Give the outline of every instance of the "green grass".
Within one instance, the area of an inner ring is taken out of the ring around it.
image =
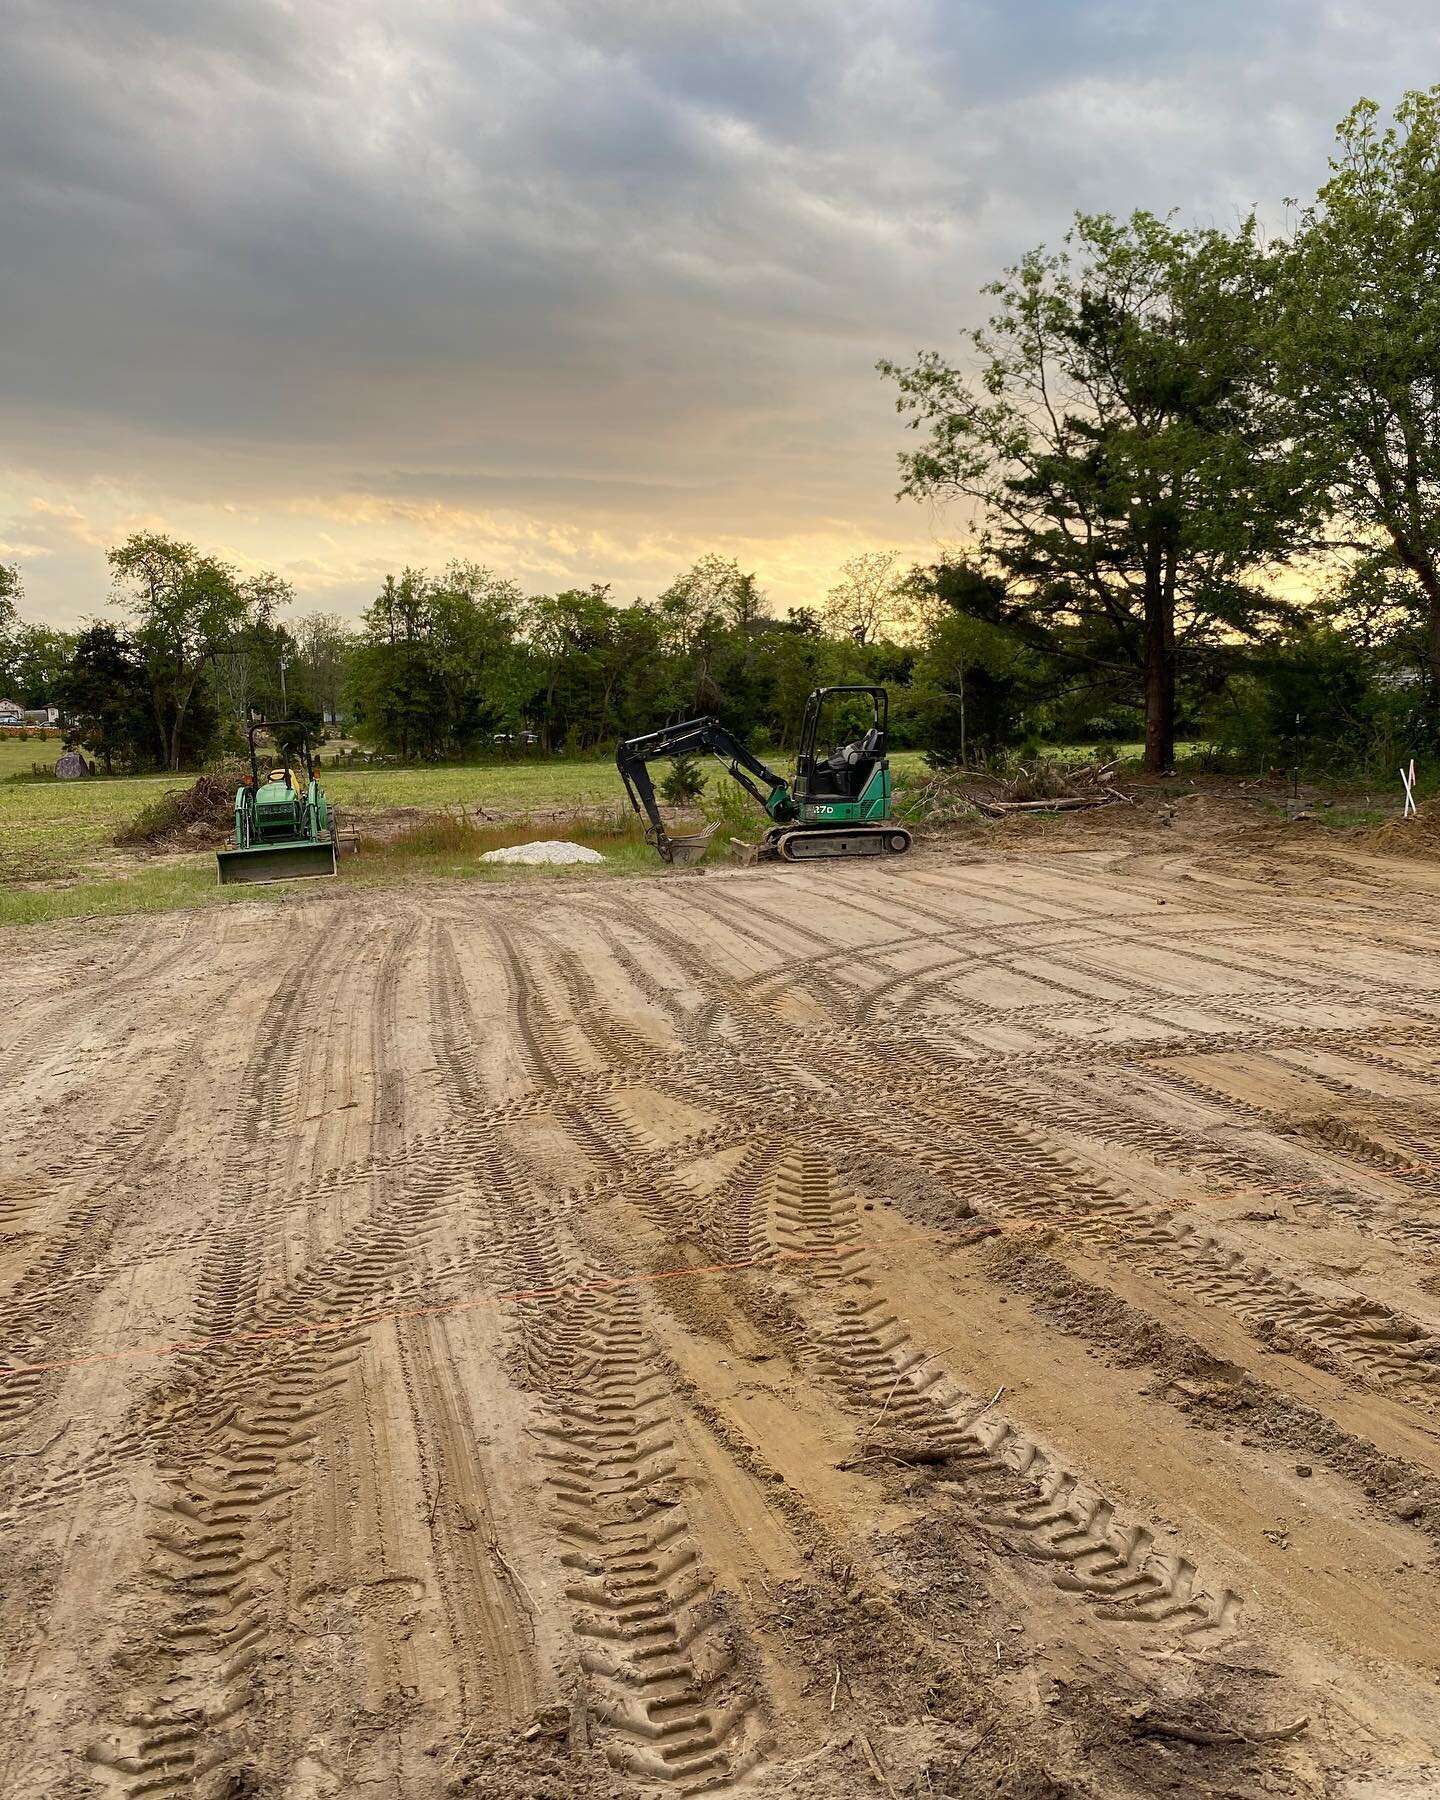
[[[116,831],[168,787],[180,784],[171,775],[135,778],[72,781],[0,782],[0,880],[56,878],[75,874],[98,853],[109,849]]]
[[[22,778],[56,746],[35,740],[0,740],[0,924],[196,907],[241,899],[280,901],[314,890],[312,886],[218,889],[210,855],[184,853],[141,859],[114,848],[115,834],[169,789],[186,785],[194,777],[165,774],[62,782]],[[394,808],[486,815],[551,817],[548,835],[584,838],[584,824],[552,817],[584,809],[622,810],[625,802],[614,763],[608,759],[334,770],[322,773],[322,784],[338,808],[365,833],[367,817]],[[450,878],[552,880],[586,873],[585,867],[532,869],[475,864],[476,846],[432,843],[402,852],[373,843],[364,857],[344,860],[344,882],[356,886]],[[608,869],[629,874],[658,873],[663,866],[635,832],[604,846]],[[898,753],[891,759],[897,783],[925,774],[919,753]],[[712,793],[727,781],[718,763],[706,768]],[[757,828],[763,821],[758,807],[750,808]]]
[[[0,925],[22,925],[79,917],[94,918],[146,912],[184,910],[253,896],[254,890],[218,888],[213,853],[204,859],[188,856],[142,866],[125,875],[84,878],[67,885],[36,886],[0,885]],[[289,889],[275,898],[291,897]]]
[[[50,770],[64,747],[61,739],[39,739],[32,737],[24,742],[18,738],[0,735],[0,781],[15,776],[30,777],[33,772],[33,765],[40,764],[43,769]]]
[[[606,857],[605,865],[524,866],[480,863],[479,849],[546,836],[546,831],[531,829],[450,832],[442,819],[438,833],[424,824],[411,841],[363,842],[360,855],[342,854],[338,880],[219,886],[213,852],[156,858],[123,875],[86,877],[69,884],[41,886],[0,885],[0,926],[178,910],[239,903],[284,904],[334,893],[339,888],[380,888],[448,880],[508,882],[664,874],[665,866],[637,832],[609,833],[589,821],[554,823],[549,834],[590,844]]]

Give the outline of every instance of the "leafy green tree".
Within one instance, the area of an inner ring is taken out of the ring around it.
[[[26,707],[40,707],[52,703],[55,680],[74,643],[72,634],[21,619],[18,608],[24,592],[18,565],[0,564],[0,697],[17,700]]]
[[[531,599],[526,608],[526,632],[536,672],[535,713],[544,749],[583,749],[599,741],[606,719],[607,655],[615,614],[603,585]]]
[[[113,773],[116,760],[131,768],[153,762],[155,751],[149,685],[144,658],[113,624],[96,621],[80,633],[54,685],[54,700],[68,738],[81,743],[104,763],[106,774]]]
[[[659,797],[665,804],[680,807],[694,804],[706,790],[706,771],[698,755],[688,754],[673,758],[658,785]]]
[[[20,626],[17,602],[23,594],[23,586],[18,566],[0,563],[0,680],[7,688],[13,684],[12,670],[16,654],[16,641]],[[18,697],[6,693],[5,698]]]
[[[665,717],[670,678],[662,655],[660,626],[652,610],[639,605],[610,609],[605,640],[599,648],[597,673],[600,684],[600,741],[630,736],[653,728]]]
[[[529,690],[529,672],[520,638],[521,596],[517,586],[476,563],[456,561],[433,580],[425,571],[407,568],[398,580],[387,576],[380,594],[364,615],[361,638],[349,656],[346,691],[355,708],[358,725],[367,737],[405,756],[416,754],[430,758],[463,753],[518,725]]]
[[[716,619],[743,632],[752,629],[764,613],[765,597],[754,573],[742,573],[737,560],[707,552],[673,582],[657,601],[660,610],[675,619],[681,634],[703,629],[707,621]]]
[[[1391,598],[1410,609],[1420,625],[1432,730],[1440,729],[1440,299],[1436,248],[1440,241],[1440,87],[1407,93],[1384,128],[1375,102],[1363,99],[1340,124],[1329,176],[1280,260],[1275,362],[1287,427],[1299,443],[1309,490],[1329,514],[1329,542],[1360,557],[1367,581],[1379,566],[1392,572]]]
[[[21,621],[17,624],[5,648],[5,665],[0,671],[0,685],[26,706],[38,708],[53,703],[54,686],[74,644],[73,634],[39,624]]]
[[[441,746],[447,753],[463,752],[491,739],[498,731],[517,728],[530,685],[520,640],[522,599],[518,585],[475,562],[453,560],[428,590],[428,660],[440,710]]]
[[[145,658],[153,721],[163,767],[178,769],[194,736],[195,714],[207,710],[203,682],[216,657],[257,624],[269,622],[276,607],[290,597],[287,585],[270,573],[246,579],[218,559],[202,555],[195,547],[160,533],[137,533],[108,554],[116,589],[115,600],[135,621],[134,642]]]
[[[1126,221],[1080,214],[1058,255],[1035,249],[988,290],[999,303],[989,325],[970,336],[980,364],[973,377],[930,351],[906,368],[882,361],[881,372],[898,383],[897,408],[928,435],[923,448],[901,456],[904,495],[965,498],[979,511],[981,558],[1052,639],[1056,655],[1137,683],[1144,692],[1147,767],[1162,770],[1173,760],[1177,659],[1233,634],[1253,634],[1281,610],[1262,579],[1292,550],[1301,529],[1292,473],[1286,467],[1258,319],[1267,315],[1269,267],[1250,222],[1234,233],[1182,230],[1141,211]]]
[[[912,721],[912,735],[934,766],[967,765],[988,760],[1018,739],[1025,710],[1063,679],[1063,669],[1049,652],[1047,634],[1021,609],[1012,608],[1003,581],[963,560],[911,571],[907,584],[932,622],[900,711]]]
[[[242,744],[244,729],[253,714],[273,720],[290,717],[318,725],[320,713],[313,699],[294,637],[284,626],[270,619],[256,619],[214,656],[210,666],[210,688],[227,724],[231,749]]]
[[[438,722],[440,695],[427,652],[430,623],[428,582],[424,571],[406,567],[398,580],[388,574],[376,599],[363,615],[362,639],[351,659],[347,685],[359,728],[368,739],[403,756],[437,754],[442,735]]]

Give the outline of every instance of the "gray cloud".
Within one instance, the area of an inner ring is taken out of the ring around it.
[[[311,566],[292,499],[370,495],[477,511],[500,506],[547,529],[571,523],[678,545],[708,533],[761,541],[819,529],[924,537],[930,523],[891,507],[896,429],[873,358],[952,338],[982,310],[978,287],[1032,241],[1058,238],[1073,208],[1165,208],[1224,222],[1254,202],[1278,219],[1280,199],[1320,180],[1333,121],[1363,90],[1386,102],[1436,73],[1440,22],[1420,0],[1324,5],[1304,0],[742,0],[434,0],[406,7],[373,0],[10,0],[0,83],[0,387],[15,509],[37,484],[84,499],[103,477],[134,512],[235,503],[277,517],[277,555]],[[65,607],[40,558],[29,575],[32,603]]]

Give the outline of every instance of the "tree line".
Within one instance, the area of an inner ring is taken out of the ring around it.
[[[988,325],[971,334],[965,368],[930,350],[908,364],[880,364],[920,445],[901,456],[904,494],[963,502],[977,529],[958,614],[1054,698],[1071,685],[1093,718],[1102,695],[1143,708],[1147,765],[1168,767],[1182,721],[1257,741],[1324,741],[1353,753],[1392,736],[1433,744],[1440,735],[1440,300],[1435,278],[1440,229],[1440,88],[1406,94],[1390,125],[1364,100],[1340,124],[1328,179],[1282,233],[1267,238],[1253,215],[1231,230],[1183,228],[1152,215],[1078,216],[1060,251],[1033,250],[988,290],[996,304]]]
[[[896,737],[944,761],[970,761],[1035,741],[1099,742],[1143,736],[1148,767],[1169,768],[1181,737],[1199,738],[1238,762],[1350,766],[1440,745],[1440,302],[1434,278],[1440,231],[1440,88],[1406,95],[1389,123],[1365,100],[1340,125],[1327,181],[1275,234],[1250,217],[1231,229],[1189,228],[1151,214],[1078,216],[1060,248],[1032,250],[988,289],[994,311],[957,360],[933,350],[879,365],[916,443],[900,456],[901,495],[949,504],[961,549],[916,568],[880,551],[854,557],[818,603],[774,616],[756,572],[707,554],[656,597],[622,604],[600,583],[533,597],[502,574],[467,561],[389,576],[357,625],[325,613],[287,621],[288,586],[274,574],[247,575],[163,534],[139,534],[109,553],[120,620],[95,621],[75,637],[19,621],[19,571],[0,569],[0,685],[28,703],[54,702],[107,767],[182,766],[233,745],[250,709],[344,719],[366,743],[407,758],[460,757],[497,749],[582,753],[681,715],[715,711],[751,739],[787,747],[809,688],[829,681],[881,681],[891,687]]]

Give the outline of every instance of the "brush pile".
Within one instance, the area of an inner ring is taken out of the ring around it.
[[[977,807],[991,817],[1004,817],[1011,813],[1036,811],[1055,812],[1077,810],[1106,805],[1127,798],[1110,783],[1117,762],[1090,761],[1079,765],[1065,765],[1051,758],[1040,758],[1030,764],[1021,764],[1011,776],[1000,780],[997,790],[985,798],[976,798]]]
[[[1117,763],[1094,760],[1069,766],[1051,758],[1039,758],[1006,774],[955,768],[940,769],[906,793],[905,815],[935,826],[986,817],[999,819],[1017,813],[1074,811],[1107,805],[1128,798],[1110,783]]]
[[[131,822],[116,833],[114,842],[121,847],[179,845],[189,846],[193,842],[210,842],[229,831],[234,821],[236,791],[246,771],[241,764],[200,775],[189,788],[168,790],[141,810]]]

